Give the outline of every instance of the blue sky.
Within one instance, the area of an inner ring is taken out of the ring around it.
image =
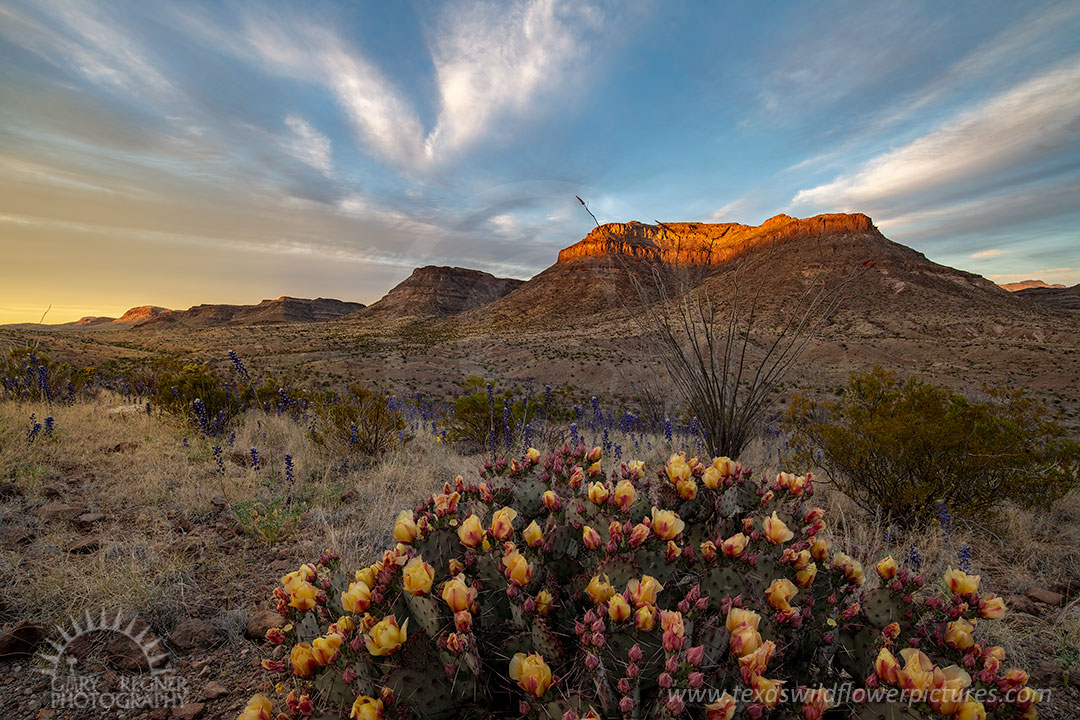
[[[0,322],[34,320],[52,303],[51,321],[118,312],[144,302],[181,308],[200,302],[252,302],[284,294],[373,301],[420,264],[454,264],[528,278],[588,231],[591,222],[573,198],[583,195],[602,221],[704,220],[758,223],[778,213],[866,212],[888,236],[945,263],[1005,282],[1032,277],[1074,285],[1080,278],[1080,3],[563,2],[556,0],[509,2],[173,3],[0,0],[0,239],[6,259],[0,293]]]

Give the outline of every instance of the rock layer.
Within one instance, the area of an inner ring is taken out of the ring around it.
[[[522,280],[495,277],[487,272],[456,267],[425,266],[414,270],[411,275],[392,289],[380,300],[357,314],[358,317],[382,316],[387,317],[439,317],[453,315],[489,304],[508,294],[523,284]]]

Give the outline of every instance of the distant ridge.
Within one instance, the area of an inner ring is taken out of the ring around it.
[[[488,305],[511,292],[523,284],[522,280],[497,277],[482,271],[457,267],[439,266],[424,266],[413,270],[410,276],[389,291],[383,298],[355,314],[356,318],[372,318],[445,317]]]
[[[1017,282],[1001,284],[1002,288],[1010,292],[1016,292],[1022,290],[1037,288],[1044,288],[1063,289],[1067,287],[1065,284],[1048,284],[1042,280],[1030,279]]]
[[[1070,287],[1060,285],[1041,287],[1031,287],[1015,291],[1014,295],[1020,298],[1053,308],[1068,310],[1080,310],[1080,284]]]

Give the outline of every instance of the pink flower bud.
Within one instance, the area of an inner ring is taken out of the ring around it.
[[[698,611],[704,611],[708,608],[709,598],[707,597],[702,597],[697,599],[695,606]]]
[[[667,658],[665,662],[665,670],[669,673],[677,673],[679,666],[678,660],[676,656],[672,655]]]
[[[599,665],[599,658],[595,654],[591,653],[587,653],[585,659],[585,664],[587,669],[591,671],[595,671]]]
[[[601,633],[594,633],[591,639],[592,643],[595,647],[600,648],[604,647],[606,641],[604,635]]]
[[[635,706],[634,700],[630,696],[625,696],[621,698],[619,705],[621,712],[625,714],[631,714]]]
[[[640,644],[635,643],[628,652],[628,657],[631,662],[639,662],[643,657],[643,653],[639,645]]]
[[[685,710],[685,703],[680,696],[673,694],[669,698],[666,704],[668,711],[673,715],[679,715]]]
[[[627,667],[626,673],[628,678],[634,679],[638,678],[640,674],[640,669],[637,664],[632,662]]]
[[[695,671],[689,674],[687,680],[690,688],[699,689],[703,686],[704,678],[703,672]]]
[[[673,677],[670,673],[666,672],[659,675],[658,681],[659,687],[667,689],[673,687],[674,683]]]
[[[631,685],[629,679],[624,677],[625,678],[620,678],[617,684],[618,691],[622,694],[625,695],[629,693],[631,689]]]
[[[687,663],[694,667],[700,667],[704,657],[704,645],[700,645],[687,649],[686,658]]]

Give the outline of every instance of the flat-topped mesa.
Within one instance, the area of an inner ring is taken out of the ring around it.
[[[701,223],[685,222],[650,225],[638,222],[606,224],[591,231],[584,239],[560,252],[557,261],[562,263],[584,258],[609,256],[619,254],[643,260],[690,264],[721,264],[753,247],[772,242],[782,242],[792,238],[833,234],[880,234],[869,217],[860,213],[818,215],[810,218],[800,219],[780,214],[756,227],[734,223]]]

